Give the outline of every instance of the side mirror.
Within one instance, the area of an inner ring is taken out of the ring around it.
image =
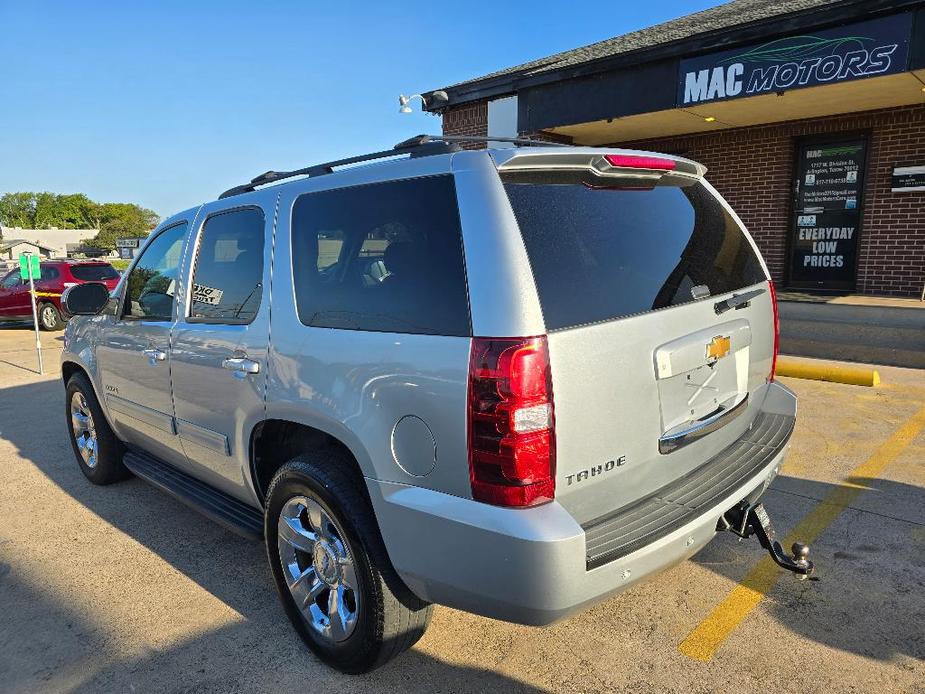
[[[96,315],[102,311],[109,301],[110,295],[109,291],[104,284],[92,282],[73,286],[66,289],[62,296],[62,302],[69,315]]]

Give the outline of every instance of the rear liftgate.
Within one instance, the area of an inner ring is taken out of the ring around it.
[[[512,182],[554,183],[558,179],[571,182],[577,178],[589,188],[630,188],[645,189],[660,185],[686,185],[701,179],[707,169],[701,165],[685,159],[651,156],[644,153],[606,154],[579,152],[506,150],[494,156],[501,157],[498,168]],[[660,390],[671,385],[669,377],[676,375],[670,365],[672,358],[685,364],[684,373],[703,366],[723,376],[727,382],[722,389],[729,398],[720,403],[717,397],[718,410],[692,428],[681,426],[669,429],[659,442],[661,453],[668,453],[717,428],[741,413],[747,401],[747,384],[740,382],[748,364],[729,365],[721,372],[716,369],[716,359],[708,349],[706,364],[690,363],[688,347],[701,348],[704,337],[710,338],[718,328],[726,328],[724,352],[739,351],[750,344],[751,335],[746,320],[737,320],[723,326],[716,326],[663,346],[659,366]],[[804,579],[814,572],[813,563],[808,560],[809,546],[796,541],[791,547],[792,557],[786,554],[778,541],[770,519],[762,504],[747,499],[725,513],[718,523],[717,530],[728,530],[743,538],[755,536],[777,565]],[[717,314],[748,304],[760,291],[737,295],[714,306]],[[671,413],[686,421],[690,405],[689,401],[683,414],[662,412],[663,420]],[[664,407],[666,401],[683,403],[685,398],[661,398]],[[680,382],[675,389],[683,391],[687,382]],[[717,383],[712,390],[720,391]]]
[[[775,538],[775,532],[769,516],[763,505],[759,502],[754,503],[744,500],[740,504],[726,512],[719,522],[717,530],[729,530],[743,539],[755,535],[762,547],[766,550],[777,565],[795,574],[802,579],[814,573],[814,564],[808,560],[809,545],[799,542],[794,542],[791,548],[792,556],[788,556]]]

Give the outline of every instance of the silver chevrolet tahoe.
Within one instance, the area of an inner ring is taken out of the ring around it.
[[[811,570],[805,546],[783,553],[759,498],[780,468],[795,421],[796,397],[774,379],[778,335],[775,290],[756,245],[734,212],[704,178],[704,166],[679,157],[610,148],[567,147],[513,139],[484,149],[461,149],[458,138],[419,136],[382,152],[285,172],[269,172],[159,224],[111,295],[101,284],[73,287],[64,299],[69,313],[62,364],[69,429],[79,468],[96,485],[136,475],[243,535],[263,541],[281,602],[299,635],[322,660],[347,673],[368,672],[413,645],[428,626],[432,602],[511,622],[544,625],[576,612],[696,553],[721,530],[756,536],[782,567],[802,574]]]

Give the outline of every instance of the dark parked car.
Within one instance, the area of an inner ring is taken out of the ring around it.
[[[42,262],[40,277],[35,280],[36,298],[38,303],[39,323],[42,329],[51,331],[63,328],[66,319],[61,304],[61,295],[68,287],[87,282],[101,282],[110,290],[115,288],[120,277],[119,273],[108,263],[97,261],[77,261],[64,259]],[[20,270],[16,268],[0,279],[0,320],[11,319],[32,319],[32,311],[29,293],[29,283],[20,278]]]

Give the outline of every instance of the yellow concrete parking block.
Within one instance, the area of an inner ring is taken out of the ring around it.
[[[878,371],[870,368],[838,365],[826,362],[815,362],[796,360],[780,357],[777,362],[776,375],[781,376],[826,381],[852,385],[869,386],[879,386],[881,381]]]

